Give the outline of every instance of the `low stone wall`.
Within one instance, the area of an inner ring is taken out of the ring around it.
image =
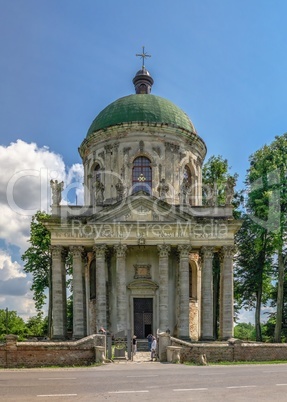
[[[55,366],[89,365],[99,361],[103,361],[105,357],[105,335],[92,335],[77,341],[61,342],[17,342],[17,336],[11,335],[7,335],[6,344],[0,344],[0,367],[5,368]]]
[[[225,361],[231,362],[240,361],[262,361],[287,360],[287,343],[278,344],[249,342],[245,342],[234,339],[224,342],[195,342],[191,343],[180,340],[164,333],[159,335],[159,357],[161,361],[166,361],[174,362],[179,359],[180,363],[189,362],[197,364],[203,364],[203,361],[211,362],[215,363]]]

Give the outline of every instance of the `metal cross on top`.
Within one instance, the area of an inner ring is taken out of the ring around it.
[[[144,62],[145,58],[150,57],[152,56],[148,54],[145,52],[145,48],[146,47],[142,46],[142,53],[140,54],[136,54],[137,57],[141,57],[142,59],[142,67],[144,70],[145,66]]]

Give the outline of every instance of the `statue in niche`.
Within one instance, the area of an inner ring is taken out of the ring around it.
[[[64,187],[64,183],[63,181],[59,183],[57,180],[50,180],[50,185],[52,192],[52,205],[55,206],[59,206],[62,198],[62,194],[61,194]]]
[[[234,196],[234,189],[236,182],[235,178],[230,176],[227,180],[225,186],[225,205],[229,205],[228,206],[232,205],[232,201]]]
[[[157,192],[158,190],[160,200],[165,200],[166,198],[166,196],[169,190],[169,185],[166,183],[164,178],[162,178],[158,187],[157,188]]]
[[[96,180],[94,184],[93,183],[95,194],[95,204],[98,205],[102,204],[104,200],[104,185],[100,180],[99,178],[96,178]]]
[[[125,187],[122,181],[122,180],[118,179],[120,180],[116,183],[115,187],[117,192],[117,199],[118,201],[122,199],[124,196],[125,191]]]
[[[189,182],[187,177],[184,177],[180,187],[180,202],[182,205],[186,205],[189,204],[188,200],[188,196],[190,192],[190,187]]]

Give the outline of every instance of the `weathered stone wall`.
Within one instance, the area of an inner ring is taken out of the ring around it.
[[[171,337],[171,346],[181,346],[180,357],[180,362],[186,362],[201,363],[201,355],[206,355],[207,362],[234,361],[264,361],[283,360],[287,360],[287,343],[280,344],[254,343],[249,342],[245,343],[240,341],[228,342],[188,343]]]
[[[105,346],[105,336],[101,335],[92,335],[78,341],[72,342],[16,342],[16,336],[13,340],[8,336],[6,344],[0,345],[0,367],[5,368],[28,367],[55,366],[89,365],[96,362],[96,354],[97,347],[101,347]]]

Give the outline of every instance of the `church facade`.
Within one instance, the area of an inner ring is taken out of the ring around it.
[[[66,286],[65,260],[67,253],[71,253],[73,264],[73,338],[79,338],[98,332],[102,327],[113,333],[130,329],[139,339],[158,331],[168,331],[179,338],[197,340],[214,340],[213,258],[216,252],[220,259],[219,339],[226,339],[233,336],[233,273],[234,235],[239,227],[239,222],[233,219],[231,197],[226,196],[226,205],[217,206],[211,190],[207,205],[202,205],[202,167],[206,152],[206,145],[197,133],[188,116],[178,107],[166,99],[151,94],[153,79],[144,66],[133,78],[136,93],[119,99],[109,105],[97,115],[79,149],[84,168],[84,206],[60,206],[63,183],[51,182],[53,196],[52,217],[45,223],[51,234],[52,270],[52,338],[57,339],[65,338],[67,333]]]

